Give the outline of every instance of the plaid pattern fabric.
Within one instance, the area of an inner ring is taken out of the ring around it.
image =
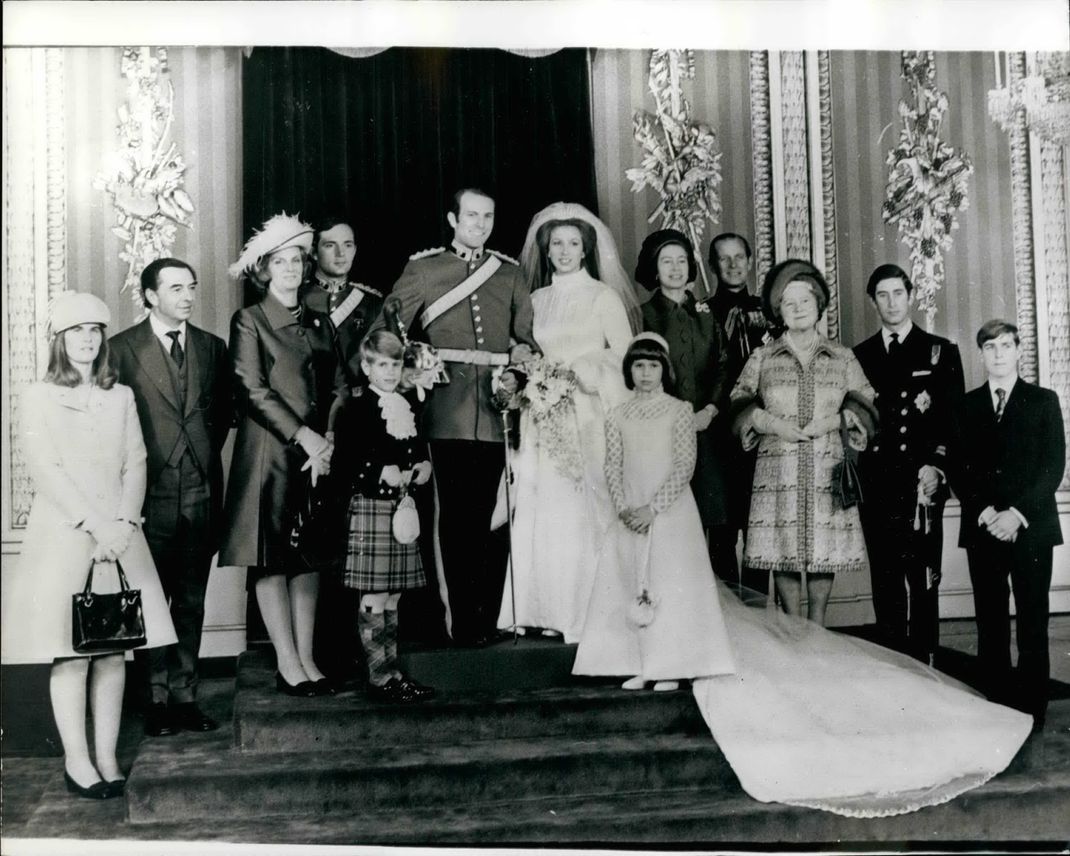
[[[395,592],[424,587],[426,583],[417,541],[404,546],[394,539],[391,528],[392,517],[397,502],[367,498],[359,494],[352,497],[349,506],[349,528],[344,580],[345,586],[364,592]]]

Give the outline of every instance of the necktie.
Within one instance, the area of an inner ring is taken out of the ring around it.
[[[171,357],[180,369],[184,361],[184,352],[179,340],[180,335],[179,331],[169,331],[166,335],[171,339],[171,343],[169,352]]]
[[[901,345],[899,338],[899,334],[895,332],[890,334],[890,340],[888,350],[888,355],[891,357],[896,357],[900,354]]]
[[[997,422],[1001,420],[1004,412],[1006,400],[1006,391],[1002,388],[996,388],[995,392],[997,397],[997,401],[995,413],[995,417]]]

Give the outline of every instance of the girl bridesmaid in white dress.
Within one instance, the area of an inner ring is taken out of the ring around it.
[[[732,673],[734,668],[697,506],[689,486],[696,459],[696,438],[691,405],[668,394],[673,382],[667,342],[657,333],[644,333],[634,338],[623,361],[623,375],[635,396],[612,411],[606,424],[607,448],[605,467],[616,520],[603,548],[585,626],[573,670],[576,675],[630,675],[623,688],[638,689],[653,680],[655,690],[676,690],[678,680]]]

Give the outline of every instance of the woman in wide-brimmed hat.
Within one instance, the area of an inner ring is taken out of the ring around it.
[[[303,307],[297,295],[305,275],[314,230],[297,218],[281,214],[271,218],[249,241],[230,271],[233,277],[249,276],[266,289],[260,303],[235,312],[231,324],[230,351],[233,363],[238,414],[238,429],[224,509],[226,523],[219,563],[226,566],[245,566],[278,661],[277,688],[286,694],[307,696],[331,692],[333,688],[313,659],[313,640],[320,569],[294,547],[299,513],[307,498],[305,470],[314,479],[328,472],[333,445],[328,426],[333,403],[346,394],[346,383],[335,345],[335,334],[328,316]]]
[[[731,395],[734,407],[748,406],[736,422],[745,448],[758,448],[744,557],[747,567],[772,571],[777,593],[786,611],[798,615],[804,593],[808,598],[808,617],[822,625],[834,575],[865,568],[865,548],[857,507],[843,508],[833,493],[833,472],[845,457],[840,435],[841,411],[847,422],[850,446],[863,449],[875,427],[874,392],[851,350],[822,336],[817,326],[829,302],[829,289],[821,273],[807,261],[787,260],[770,269],[762,288],[763,310],[771,323],[785,331],[775,340],[752,353]]]
[[[131,588],[140,590],[147,643],[144,647],[162,647],[176,642],[168,605],[140,525],[146,485],[146,453],[132,390],[118,383],[109,362],[105,329],[111,318],[105,302],[88,293],[64,292],[52,303],[49,365],[43,381],[27,387],[20,401],[21,448],[34,483],[34,497],[18,564],[4,579],[1,652],[6,663],[51,663],[50,698],[64,754],[64,776],[68,791],[91,800],[120,796],[125,782],[116,757],[125,678],[123,650],[84,654],[73,649],[72,595],[83,589],[91,565],[94,569],[93,591],[116,591],[119,561]],[[92,713],[95,760],[90,757],[86,732],[87,696]]]

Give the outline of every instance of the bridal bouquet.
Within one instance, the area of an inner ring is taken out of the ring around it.
[[[583,465],[575,416],[575,395],[578,385],[576,374],[563,364],[550,360],[541,355],[537,355],[524,363],[500,369],[495,373],[493,384],[496,400],[504,409],[518,408],[529,416],[536,429],[535,437],[539,446],[546,449],[560,475],[579,485],[582,479]],[[505,371],[513,371],[518,377],[519,382],[517,392],[511,396],[505,395],[499,384],[500,375]]]

